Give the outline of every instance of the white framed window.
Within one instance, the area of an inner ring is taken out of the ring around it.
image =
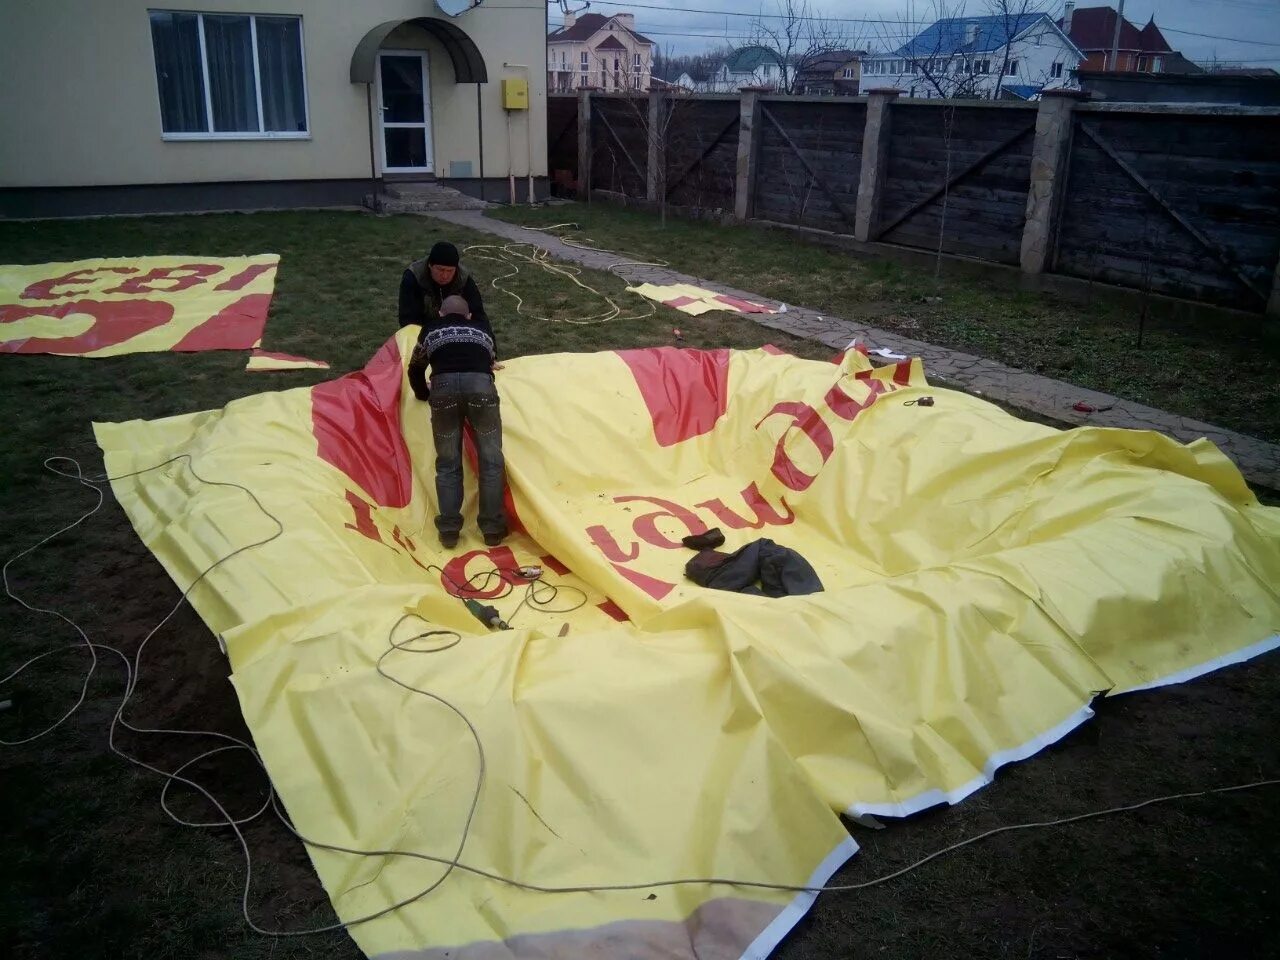
[[[589,53],[583,50],[580,55],[580,64],[582,71],[586,72],[589,67]]]
[[[1016,59],[1009,59],[1006,70],[1006,75],[1011,76],[1017,76],[1019,61]]]
[[[990,59],[984,59],[982,60],[976,60],[974,71],[975,73],[985,75],[990,73]]]
[[[563,72],[567,67],[567,57],[566,52],[562,50],[560,54],[560,65]]]
[[[1054,62],[1051,67],[1051,79],[1061,79],[1063,75],[1063,63],[1059,62]]]
[[[850,80],[848,79],[853,79],[854,72],[852,67],[845,67],[842,73],[843,79]]]
[[[150,10],[149,15],[159,99],[163,139],[303,139],[309,137],[309,125],[302,20],[296,16],[194,13],[183,11]]]
[[[1152,66],[1151,68],[1153,73],[1158,73],[1162,72],[1163,62],[1163,57],[1152,57]]]

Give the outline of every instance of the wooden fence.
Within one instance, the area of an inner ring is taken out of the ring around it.
[[[549,97],[549,158],[552,175],[576,184],[579,197],[594,189],[644,200],[730,217],[788,223],[851,235],[860,241],[894,244],[1013,265],[1029,273],[1051,272],[1257,312],[1280,315],[1280,109],[1086,103],[1070,93],[1044,97],[1039,104],[903,100],[887,90],[862,99],[790,98],[745,91],[740,95],[603,95],[587,91]]]

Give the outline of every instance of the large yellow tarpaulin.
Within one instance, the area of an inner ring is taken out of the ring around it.
[[[855,849],[838,813],[903,814],[967,796],[1007,761],[1028,756],[1088,718],[1092,697],[1186,678],[1274,647],[1280,622],[1280,512],[1259,506],[1234,466],[1207,441],[1184,446],[1155,433],[1097,429],[1061,431],[1021,421],[970,395],[928,388],[918,361],[875,370],[855,351],[837,365],[757,352],[651,350],[514,359],[498,374],[512,502],[525,532],[486,552],[473,530],[451,555],[436,545],[429,414],[406,387],[403,363],[417,330],[402,330],[361,373],[312,388],[246,397],[217,412],[96,427],[111,475],[125,474],[187,452],[206,479],[246,484],[285,528],[283,535],[220,566],[192,591],[192,603],[225,644],[243,713],[296,827],[309,838],[336,846],[455,856],[480,771],[473,737],[457,714],[408,686],[443,697],[471,720],[485,748],[485,774],[462,861],[537,886],[568,887],[705,877],[820,885]],[[764,958],[804,913],[812,895],[700,884],[643,891],[540,894],[455,870],[431,896],[350,931],[367,955],[398,960],[482,960],[517,957]],[[180,463],[114,484],[136,530],[183,588],[219,558],[275,529],[239,489],[200,485]],[[722,527],[731,549],[765,536],[808,557],[827,588],[812,596],[772,599],[702,589],[683,580],[683,535]],[[341,918],[351,921],[412,896],[443,875],[442,865],[408,857],[360,856],[313,848],[310,854]],[[487,633],[448,592],[435,563],[460,580],[489,568],[544,564],[551,580],[581,586],[588,602],[569,615],[514,609],[519,595],[495,601],[514,629]],[[392,652],[382,665],[403,687],[374,669],[406,609],[464,637],[441,653]]]
[[[99,259],[29,265],[0,265],[0,353],[38,353],[93,357],[160,351],[246,350],[260,344],[271,300],[279,257],[271,253],[257,256],[224,258],[175,256]]]

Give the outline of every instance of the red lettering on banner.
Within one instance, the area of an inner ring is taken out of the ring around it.
[[[825,397],[825,401],[830,409],[840,418],[851,422],[864,410],[870,407],[880,395],[886,393],[888,389],[882,380],[869,380],[865,382],[869,392],[868,397],[862,402],[856,401],[846,393],[838,384],[834,385]]]
[[[540,558],[540,561],[544,567],[559,575],[563,576],[570,573],[570,569],[552,555],[545,555]]]
[[[353,511],[355,523],[345,523],[344,528],[356,531],[372,541],[389,546],[382,540],[381,535],[372,518],[372,506],[349,489],[346,493],[346,499]]]
[[[513,553],[509,547],[501,546],[488,550],[474,550],[451,560],[445,565],[441,580],[442,586],[451,594],[477,599],[497,599],[509,590],[508,581],[496,575],[488,578],[492,585],[481,588],[476,588],[469,585],[466,571],[469,564],[477,558],[484,557],[490,566],[509,574],[514,573],[519,566]]]
[[[672,502],[655,497],[639,496],[614,497],[614,502],[620,504],[639,502],[650,503],[663,509],[637,517],[633,522],[633,531],[639,538],[652,545],[668,549],[683,549],[683,544],[678,540],[672,540],[659,529],[657,523],[660,518],[671,517],[684,525],[690,535],[698,535],[706,532],[707,528],[701,519],[690,510]]]
[[[767,525],[788,525],[794,522],[796,516],[784,499],[779,499],[785,516],[777,511],[762,495],[756,483],[752,483],[740,493],[747,508],[755,512],[754,523],[738,515],[728,508],[721,499],[713,499],[695,505],[712,513],[720,524],[731,529],[760,529]]]
[[[242,289],[259,276],[275,269],[276,264],[254,264],[215,287],[214,291],[237,291]]]
[[[4,324],[35,317],[65,318],[75,314],[86,314],[94,320],[93,325],[82,333],[64,337],[34,337],[0,342],[0,351],[4,353],[43,353],[84,354],[123,343],[145,332],[168,323],[173,317],[174,307],[168,303],[148,300],[114,301],[82,300],[46,306],[0,305],[0,341],[4,336]]]
[[[835,444],[833,435],[817,411],[806,403],[786,401],[776,404],[770,412],[755,425],[757,429],[773,415],[784,415],[792,417],[793,423],[777,441],[772,469],[773,475],[788,488],[798,491],[807,489],[817,476],[807,474],[794,464],[786,450],[786,442],[793,429],[797,428],[812,441],[819,452],[824,465],[833,453]]]
[[[416,565],[425,570],[428,568],[420,562],[416,556],[416,547],[412,540],[406,535],[402,535],[400,528],[397,524],[393,529],[392,534],[394,540],[403,550],[407,552],[410,558]]]
[[[133,295],[151,293],[175,293],[203,283],[206,277],[223,272],[224,267],[214,264],[188,264],[179,266],[157,268],[141,276],[131,277],[120,285],[104,292],[112,294],[124,294]],[[173,286],[155,286],[156,282],[172,281]]]
[[[634,571],[615,563],[612,567],[622,576],[654,599],[661,600],[667,596],[674,588],[674,584],[656,579],[638,571]]]
[[[91,292],[87,289],[56,292],[54,287],[79,283],[92,283],[91,274],[128,274],[137,272],[135,267],[100,267],[98,268],[85,268],[54,278],[39,281],[26,287],[21,295],[21,299],[46,300],[58,299],[73,296],[80,296]]]
[[[611,562],[620,563],[630,562],[638,557],[640,548],[639,544],[632,542],[629,553],[624,553],[610,532],[603,525],[594,525],[587,528],[586,533],[591,543]]]
[[[627,614],[612,600],[606,600],[596,606],[617,622],[626,622],[630,620]]]

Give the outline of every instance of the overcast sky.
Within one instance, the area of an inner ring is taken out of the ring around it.
[[[1193,60],[1239,61],[1280,69],[1280,0],[1125,0],[1125,17],[1141,28],[1152,15],[1171,46]],[[752,21],[749,15],[777,13],[779,0],[640,0],[636,2],[592,0],[588,12],[606,14],[633,12],[639,29],[666,50],[669,45],[674,53],[692,53],[727,41],[739,45],[748,41]],[[916,21],[922,26],[935,20],[935,0],[808,0],[815,14],[847,19],[884,22],[844,22],[840,24],[852,46],[886,50],[905,41],[903,21]],[[970,15],[985,14],[993,0],[944,0],[949,10],[960,8]],[[548,19],[553,29],[563,21],[559,0],[551,0]],[[1057,18],[1061,16],[1063,0],[1045,0],[1039,7]],[[1103,5],[1096,0],[1083,0],[1076,8]],[[582,9],[584,0],[570,1],[570,9]],[[721,11],[717,13],[690,12],[695,10]]]

